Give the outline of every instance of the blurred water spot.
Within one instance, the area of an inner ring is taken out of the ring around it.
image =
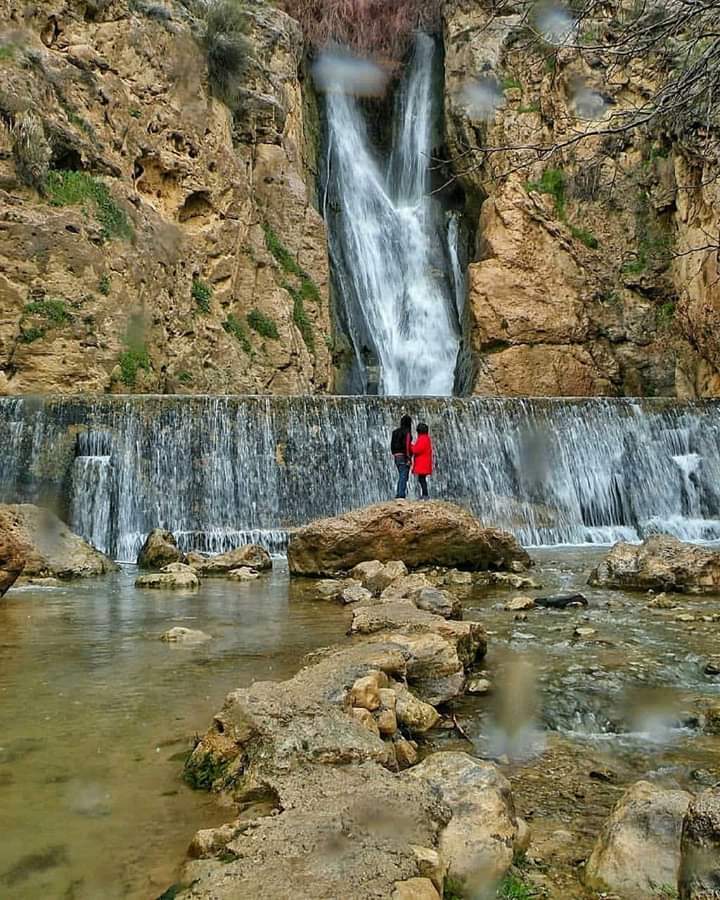
[[[493,120],[496,110],[504,104],[504,96],[496,80],[491,78],[467,80],[460,90],[457,97],[457,104],[464,108],[470,120],[488,122]]]
[[[571,104],[577,116],[584,119],[598,119],[602,117],[607,107],[607,102],[603,95],[589,87],[581,81],[576,81],[572,87]]]
[[[577,24],[571,15],[561,6],[545,6],[538,11],[536,17],[536,25],[537,29],[547,43],[560,47],[574,42],[577,34]]]
[[[318,89],[324,92],[334,92],[364,97],[380,96],[384,93],[388,78],[387,73],[379,66],[370,60],[362,58],[343,50],[334,50],[322,53],[313,67],[313,78]]]

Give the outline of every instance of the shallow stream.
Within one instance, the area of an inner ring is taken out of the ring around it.
[[[331,603],[312,602],[313,582],[290,581],[281,563],[270,577],[249,584],[207,579],[195,594],[135,590],[133,568],[104,579],[51,587],[15,587],[0,603],[0,895],[4,898],[155,898],[174,881],[193,832],[231,818],[209,795],[189,790],[181,780],[182,763],[195,733],[204,731],[228,691],[257,679],[290,677],[308,650],[342,641],[351,613]],[[589,608],[560,611],[531,610],[519,618],[503,606],[513,596],[543,592],[489,588],[465,590],[465,617],[483,620],[489,632],[489,654],[485,664],[494,691],[487,696],[466,698],[455,706],[456,717],[479,755],[497,757],[513,783],[517,807],[533,829],[530,877],[552,897],[582,897],[579,870],[601,823],[626,785],[643,777],[695,790],[720,779],[720,737],[702,734],[701,711],[707,703],[720,703],[720,678],[703,675],[704,659],[720,653],[720,622],[703,621],[720,613],[720,598],[671,597],[672,609],[648,609],[649,596],[587,588],[587,575],[604,550],[532,550],[537,564],[531,575],[548,591],[579,589],[589,598]],[[158,637],[174,624],[201,629],[213,639],[195,646],[165,644]],[[450,735],[438,744],[468,750],[467,742]],[[583,639],[573,635],[576,627],[594,628],[596,633]],[[677,621],[679,615],[694,615],[695,622]]]

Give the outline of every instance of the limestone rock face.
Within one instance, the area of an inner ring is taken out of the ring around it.
[[[173,534],[167,530],[159,529],[153,529],[148,535],[139,553],[137,560],[138,567],[142,569],[160,569],[169,564],[182,561],[183,555],[179,549]]]
[[[486,885],[502,877],[512,862],[514,845],[518,834],[518,825],[509,783],[494,765],[458,752],[442,752],[430,755],[409,771],[406,777],[425,781],[437,791],[452,812],[452,818],[440,836],[439,851],[449,866],[449,874],[459,879],[464,879],[469,887]]]
[[[44,0],[27,9],[13,0],[0,0],[0,13],[17,49],[0,63],[3,88],[0,136],[0,217],[4,223],[0,254],[0,394],[106,392],[315,394],[330,389],[332,378],[327,253],[323,220],[313,206],[317,123],[310,78],[301,92],[304,45],[299,25],[273,5],[248,4],[248,65],[235,115],[209,92],[206,56],[194,34],[202,34],[201,8],[169,0],[158,17],[129,0],[60,7]],[[28,122],[28,109],[38,153],[48,152],[51,169],[80,171],[92,190],[107,190],[114,207],[126,215],[133,232],[109,233],[102,211],[92,199],[59,205],[23,182],[13,156],[14,129]],[[251,328],[252,313],[263,315],[270,328]]]
[[[629,899],[646,900],[656,897],[658,886],[677,884],[680,861],[680,844],[683,821],[691,796],[684,791],[666,790],[641,780],[633,785],[622,797],[602,829],[586,866],[585,876],[588,886],[597,890],[609,890]]]
[[[259,571],[272,569],[272,560],[266,550],[258,545],[248,544],[219,555],[207,557],[195,552],[187,554],[187,561],[200,577],[222,576],[242,567],[251,568]]]
[[[11,523],[4,513],[0,512],[0,597],[2,597],[15,582],[24,569],[26,561],[26,549],[11,530]]]
[[[48,510],[29,504],[0,505],[0,521],[5,523],[1,533],[25,548],[25,563],[23,574],[30,577],[53,577],[64,579],[105,574],[118,570],[115,563],[72,532],[60,519]]]
[[[619,543],[614,546],[607,556],[591,574],[589,583],[594,585],[635,590],[667,590],[689,594],[720,593],[720,552],[683,542],[671,536],[658,535],[648,538],[639,545]]]
[[[484,528],[468,511],[451,503],[435,501],[421,504],[400,500],[366,507],[332,518],[318,520],[296,530],[290,537],[288,557],[291,572],[302,575],[331,575],[339,571],[350,570],[359,563],[368,560],[401,560],[410,568],[426,564],[470,569],[507,568],[514,562],[529,564],[529,557],[511,534],[496,529]]]
[[[720,895],[720,788],[716,787],[704,792],[692,800],[687,810],[683,824],[681,842],[681,860],[679,882],[680,900],[716,900]]]
[[[616,395],[715,396],[720,390],[720,291],[712,248],[690,253],[691,248],[707,247],[706,232],[715,233],[720,215],[720,153],[717,146],[683,156],[676,146],[651,153],[645,134],[629,132],[615,143],[600,133],[578,142],[580,130],[603,129],[604,118],[579,119],[575,105],[578,83],[606,98],[614,114],[639,106],[658,84],[653,67],[617,66],[610,75],[601,54],[565,48],[553,56],[553,70],[549,71],[540,44],[528,46],[523,36],[522,10],[506,9],[500,17],[493,7],[461,0],[448,0],[444,7],[446,141],[449,159],[467,199],[469,272],[461,361],[468,391],[482,395],[579,396]],[[488,122],[473,116],[467,88],[475,78],[495,79],[503,88],[503,98]],[[550,158],[538,163],[537,146],[559,148]],[[474,148],[517,148],[494,153],[473,152]]]

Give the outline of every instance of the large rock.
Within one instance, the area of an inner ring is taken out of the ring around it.
[[[288,556],[291,573],[302,575],[328,575],[348,570],[366,560],[390,561],[401,560],[411,569],[426,564],[474,570],[509,568],[512,563],[530,564],[530,559],[511,534],[497,529],[483,527],[468,511],[454,504],[440,501],[424,504],[398,500],[358,509],[337,517],[318,520],[298,529],[290,537]]]
[[[633,590],[665,590],[691,594],[720,593],[720,551],[685,543],[673,537],[665,535],[658,535],[648,538],[639,545],[619,543],[614,546],[606,557],[590,575],[589,584],[600,586]]]
[[[678,885],[680,900],[718,900],[720,896],[720,785],[704,792],[692,800],[687,810],[683,823],[681,841],[681,859],[679,881]]]
[[[18,578],[26,564],[26,549],[13,532],[10,520],[2,513],[0,513],[0,597],[2,597]]]
[[[657,897],[657,889],[668,886],[675,887],[678,881],[682,824],[691,796],[684,791],[663,789],[645,781],[639,781],[630,787],[621,798],[603,827],[586,866],[585,877],[588,886],[596,890],[609,890],[629,900],[650,900]]]
[[[169,564],[183,561],[183,555],[177,545],[174,535],[169,531],[157,528],[149,533],[138,555],[137,564],[140,569],[158,570]]]
[[[476,759],[465,753],[457,752],[442,752],[430,755],[410,770],[405,777],[423,780],[435,790],[452,811],[452,818],[441,834],[439,848],[441,855],[448,865],[450,876],[465,882],[468,888],[479,888],[500,879],[511,865],[516,840],[518,836],[518,825],[509,782],[493,764]]]
[[[0,533],[25,547],[25,565],[23,571],[24,576],[54,577],[62,579],[100,575],[118,570],[116,564],[69,529],[57,516],[45,509],[29,504],[0,505],[0,515],[6,524]]]
[[[135,584],[136,588],[181,590],[185,589],[192,590],[199,588],[199,579],[191,567],[180,563],[173,563],[163,568],[160,572],[143,575],[136,579]]]
[[[265,549],[259,545],[247,544],[221,554],[208,557],[196,552],[187,553],[187,561],[201,577],[222,576],[242,567],[249,567],[259,571],[271,569],[272,565],[271,557]]]

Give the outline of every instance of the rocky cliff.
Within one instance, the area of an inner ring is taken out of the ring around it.
[[[599,53],[552,46],[533,38],[526,19],[511,3],[498,12],[488,3],[448,0],[444,12],[446,129],[451,172],[464,188],[476,238],[470,269],[465,341],[474,394],[715,396],[720,389],[717,331],[720,297],[715,256],[711,251],[684,253],[708,245],[708,234],[717,235],[720,201],[717,184],[718,160],[679,151],[677,143],[650,129],[619,131],[607,126],[607,110],[642,108],[653,90],[654,70],[633,65],[606,66]]]
[[[121,0],[29,4],[0,0],[0,86],[0,395],[48,391],[314,393],[332,386],[327,254],[323,221],[312,204],[316,124],[311,95],[301,93],[303,41],[299,26],[282,12],[261,2],[247,2],[245,71],[235,114],[211,94],[203,41],[203,6]]]

